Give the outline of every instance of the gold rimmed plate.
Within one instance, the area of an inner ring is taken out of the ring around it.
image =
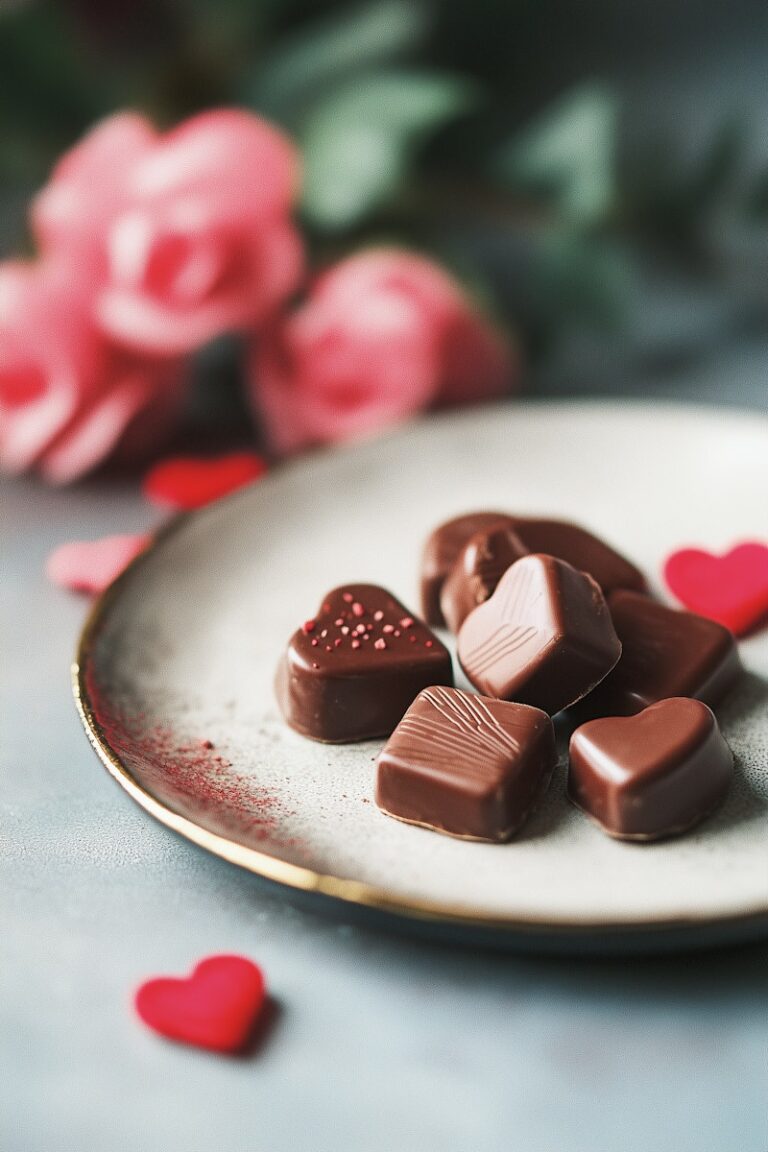
[[[723,808],[687,837],[644,847],[609,840],[566,803],[563,764],[538,811],[514,841],[502,846],[461,842],[385,818],[373,803],[373,765],[380,743],[330,747],[305,740],[282,724],[271,689],[275,665],[288,636],[333,585],[354,581],[381,583],[414,609],[419,551],[425,533],[441,518],[486,505],[578,519],[608,538],[656,577],[666,552],[691,542],[718,549],[765,532],[767,427],[761,418],[679,406],[584,404],[512,405],[426,421],[373,443],[308,458],[217,504],[173,523],[96,603],[82,635],[74,671],[74,692],[89,739],[113,776],[153,817],[209,851],[315,902],[332,900],[344,912],[377,917],[381,924],[513,946],[575,950],[675,947],[742,939],[768,932],[768,633],[755,635],[741,644],[747,675],[721,709],[721,720],[737,759],[736,781]]]

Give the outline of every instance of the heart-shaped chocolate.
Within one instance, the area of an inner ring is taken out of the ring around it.
[[[419,694],[379,755],[375,798],[381,810],[401,820],[463,838],[496,842],[506,840],[519,828],[546,787],[557,759],[552,721],[547,714],[538,709],[475,695],[446,687],[431,687]]]
[[[681,833],[699,821],[719,804],[728,790],[733,770],[733,758],[711,710],[700,701],[687,698],[671,698],[657,702],[633,717],[607,717],[591,721],[578,728],[571,737],[568,791],[570,799],[614,838],[650,840]]]
[[[465,514],[440,524],[430,534],[425,543],[421,560],[421,602],[423,616],[428,623],[435,626],[444,626],[445,622],[440,605],[440,597],[443,585],[460,552],[473,535],[488,528],[506,525],[512,527],[512,519],[508,514],[491,511],[479,511]]]
[[[420,690],[431,685],[452,685],[453,678],[450,654],[440,640],[385,589],[374,585],[354,584],[335,588],[325,598],[315,618],[306,621],[293,635],[277,670],[276,695],[286,721],[299,732],[314,739],[333,743],[354,742],[390,734]]]
[[[740,544],[720,557],[698,549],[686,549],[675,552],[667,559],[664,569],[666,583],[677,599],[689,609],[722,624],[738,635],[744,634],[756,625],[768,618],[768,545],[753,542]]]
[[[161,977],[152,979],[141,985],[135,996],[135,1007],[140,1018],[153,1030],[171,1039],[196,1046],[222,1052],[236,1052],[242,1049],[249,1038],[265,1001],[264,979],[260,969],[244,956],[222,955],[207,958],[199,963],[188,978]]]
[[[529,551],[512,529],[505,524],[476,533],[461,550],[443,586],[440,597],[441,610],[447,626],[452,632],[457,633],[469,613],[489,598],[495,590],[505,571]]]
[[[470,681],[484,694],[541,708],[552,716],[590,691],[617,663],[622,650],[600,587],[590,576],[551,556],[531,555],[518,560],[505,573],[491,598],[468,615],[458,635],[458,658]]]
[[[608,602],[615,628],[622,645],[622,655],[616,667],[578,707],[576,714],[580,720],[619,715],[631,715],[662,699],[681,696],[694,697],[713,707],[728,690],[742,672],[738,650],[732,633],[720,624],[697,614],[676,610],[631,591],[618,591],[611,595]]]
[[[579,525],[571,522],[558,520],[515,517],[512,526],[518,536],[529,552],[549,554],[567,562],[580,571],[587,573],[598,583],[606,597],[614,590],[623,588],[641,591],[646,591],[646,581],[641,571],[604,541]]]

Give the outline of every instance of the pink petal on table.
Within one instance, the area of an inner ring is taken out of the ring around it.
[[[147,547],[151,540],[150,535],[112,535],[93,541],[73,541],[59,546],[48,557],[46,563],[46,575],[52,583],[68,590],[89,594],[99,593],[109,586],[134,558]]]

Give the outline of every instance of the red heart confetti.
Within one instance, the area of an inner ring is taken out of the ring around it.
[[[112,535],[93,541],[74,541],[63,544],[50,553],[46,562],[46,573],[49,580],[56,585],[71,591],[93,594],[102,592],[151,541],[151,537],[147,535]]]
[[[664,578],[671,591],[688,609],[719,622],[738,635],[744,634],[768,615],[768,545],[756,542],[748,542],[736,546],[720,557],[699,549],[682,549],[669,556],[664,566]]]
[[[177,457],[162,461],[149,470],[144,479],[142,487],[145,497],[153,503],[176,510],[187,511],[201,507],[230,493],[264,475],[267,470],[266,461],[256,453],[240,452],[211,458]]]
[[[199,962],[188,978],[159,977],[148,980],[139,987],[135,996],[135,1008],[142,1021],[157,1033],[176,1041],[219,1052],[232,1053],[240,1051],[248,1040],[265,1003],[265,986],[262,971],[249,958],[233,955],[219,955],[206,958]]]

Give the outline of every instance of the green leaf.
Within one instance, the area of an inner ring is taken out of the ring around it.
[[[590,225],[605,217],[615,201],[615,166],[618,106],[615,96],[603,86],[589,85],[572,92],[560,100],[501,150],[495,165],[498,175],[510,186],[524,192],[543,192],[555,202],[563,218],[573,224]]]
[[[389,72],[369,74],[344,84],[320,103],[305,124],[303,138],[305,167],[303,205],[306,217],[321,230],[336,231],[351,227],[387,200],[403,182],[416,150],[432,134],[471,107],[476,98],[476,89],[469,82],[454,76],[423,72]]]
[[[768,217],[768,170],[760,174],[749,191],[747,198],[747,206],[750,214],[763,218]]]
[[[626,312],[636,285],[636,271],[629,249],[606,239],[585,236],[582,232],[564,228],[543,232],[536,247],[531,275],[530,293],[537,311],[557,329],[584,322],[592,326],[610,328],[615,326]]]
[[[310,24],[271,48],[268,60],[247,87],[246,98],[261,110],[284,120],[324,89],[336,85],[353,71],[379,66],[389,61],[403,59],[422,42],[428,27],[428,15],[422,0],[375,0],[333,14]]]

